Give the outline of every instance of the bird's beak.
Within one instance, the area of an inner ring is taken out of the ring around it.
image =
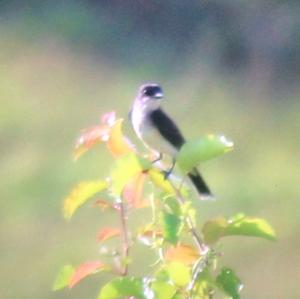
[[[159,92],[155,94],[154,97],[156,99],[162,99],[163,97],[163,93]]]

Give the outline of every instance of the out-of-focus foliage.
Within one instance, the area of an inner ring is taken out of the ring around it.
[[[199,167],[216,195],[217,203],[207,203],[197,209],[201,222],[222,215],[230,216],[242,211],[251,216],[267,218],[274,226],[278,234],[277,244],[250,239],[242,242],[234,238],[222,242],[226,261],[235,269],[246,285],[243,291],[243,298],[298,298],[299,254],[299,178],[300,161],[298,157],[300,145],[299,134],[299,1],[202,1],[198,2],[150,1],[6,1],[0,2],[0,140],[1,144],[0,167],[1,190],[0,229],[1,254],[0,293],[6,299],[59,298],[86,298],[94,296],[99,288],[95,283],[99,276],[76,287],[76,292],[52,293],[49,287],[60,265],[73,261],[77,266],[88,256],[101,225],[113,228],[115,206],[107,204],[101,193],[94,198],[99,210],[108,209],[112,215],[105,216],[90,208],[91,202],[74,217],[72,225],[66,224],[61,217],[61,197],[84,178],[92,180],[108,173],[110,158],[95,151],[85,155],[75,164],[69,159],[76,133],[91,123],[98,123],[99,115],[115,107],[124,118],[124,131],[133,136],[126,117],[139,84],[150,81],[161,82],[166,96],[164,106],[177,121],[187,139],[193,139],[208,133],[225,133],[236,142],[235,154]],[[132,264],[132,272],[138,275],[146,259],[155,261],[151,255]],[[140,219],[148,216],[143,209],[138,209]],[[144,252],[138,245],[135,252]],[[115,237],[107,242],[117,242]],[[139,151],[145,151],[140,144]]]

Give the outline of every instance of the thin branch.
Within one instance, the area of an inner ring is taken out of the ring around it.
[[[204,242],[201,236],[197,231],[195,226],[194,225],[193,221],[189,215],[185,215],[185,221],[188,227],[194,241],[198,249],[199,253],[201,257],[196,264],[193,270],[193,273],[191,281],[188,286],[187,289],[192,297],[193,293],[198,278],[201,273],[206,266],[208,262],[210,254],[210,249]],[[168,180],[174,191],[178,202],[181,206],[185,204],[186,200],[185,199],[182,195],[180,191],[184,183],[184,178],[183,178],[180,183],[179,188],[178,189],[170,179]],[[187,298],[191,298],[190,296]]]
[[[202,239],[202,238],[198,233],[190,216],[188,214],[185,219],[193,238],[196,245],[199,251],[201,257],[196,264],[194,268],[193,273],[192,279],[187,288],[187,289],[190,293],[192,297],[193,296],[193,292],[198,278],[207,264],[208,262],[210,250],[208,246],[206,245]],[[181,206],[185,203],[185,199],[181,194],[179,190],[176,187],[170,179],[169,181],[170,183],[175,192],[177,200],[178,201]]]
[[[186,223],[190,231],[198,249],[201,255],[205,254],[206,253],[208,249],[201,237],[196,230],[196,229],[190,216],[188,214],[185,219],[186,221]],[[169,182],[174,190],[176,195],[177,201],[178,201],[180,205],[183,205],[185,203],[185,199],[184,198],[179,191],[175,186],[171,180],[169,180]]]
[[[195,265],[193,270],[193,274],[192,279],[187,288],[190,293],[193,293],[195,285],[199,276],[202,272],[203,270],[207,265],[209,258],[209,250],[204,257],[200,258],[196,264]]]
[[[124,268],[120,271],[120,273],[122,276],[126,276],[128,273],[128,266],[129,246],[129,242],[127,224],[127,218],[125,208],[123,203],[121,199],[119,203],[120,211],[119,209],[121,223],[121,227],[123,242],[123,251],[122,256],[124,264]]]

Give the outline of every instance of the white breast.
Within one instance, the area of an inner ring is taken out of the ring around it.
[[[149,150],[160,153],[166,154],[170,156],[175,156],[178,150],[174,147],[160,135],[159,131],[153,126],[150,120],[147,116],[149,112],[143,107],[134,105],[134,108],[131,115],[133,127],[138,137],[142,140],[144,144]]]

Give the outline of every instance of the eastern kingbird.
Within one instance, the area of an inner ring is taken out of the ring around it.
[[[130,117],[133,128],[138,137],[144,144],[147,148],[159,154],[158,158],[154,162],[158,161],[166,154],[173,158],[173,162],[172,167],[166,173],[166,175],[170,174],[174,167],[176,160],[176,156],[181,147],[186,142],[181,132],[173,121],[161,108],[161,102],[163,98],[163,92],[161,87],[156,84],[146,84],[141,86],[139,90],[130,113]],[[198,170],[195,168],[187,174],[200,195],[206,197],[211,195],[210,190],[201,176]]]

